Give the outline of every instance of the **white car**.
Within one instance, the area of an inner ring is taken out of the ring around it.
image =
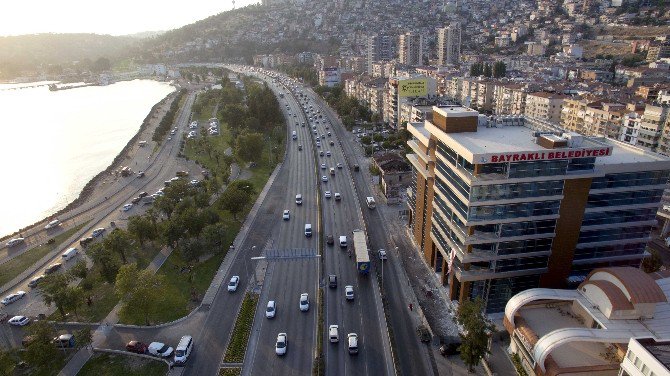
[[[353,286],[349,285],[348,285],[346,286],[345,287],[345,296],[347,300],[353,300],[354,298],[354,293]]]
[[[284,210],[282,216],[283,220],[289,220],[290,218],[290,211],[288,210]]]
[[[272,300],[268,302],[266,310],[266,318],[274,318],[276,314],[276,302],[273,300]]]
[[[286,354],[288,341],[287,340],[287,334],[285,333],[279,333],[277,337],[277,340],[275,348],[276,354],[280,356]]]
[[[339,342],[339,329],[338,325],[330,325],[329,328],[329,339],[331,343],[335,343]]]
[[[18,237],[20,238],[15,238],[8,241],[6,244],[7,247],[11,247],[15,246],[24,242],[26,240],[22,237]]]
[[[379,258],[381,260],[387,260],[387,255],[385,250],[384,249],[380,249],[378,252]]]
[[[330,151],[326,151],[326,156],[329,157],[331,156],[331,152]]]
[[[324,175],[323,177],[322,175],[322,182],[328,182],[328,177]]]
[[[301,311],[305,312],[309,310],[309,298],[307,293],[302,293],[300,296],[300,302],[299,306]]]
[[[173,352],[173,348],[163,343],[159,342],[152,342],[148,347],[148,353],[154,356],[162,358],[167,358],[171,356]]]
[[[18,291],[18,292],[8,295],[0,301],[5,306],[15,302],[20,299],[24,298],[26,294],[26,292],[25,291]]]
[[[105,228],[97,228],[92,231],[92,235],[93,237],[97,237],[103,234],[106,230]]]
[[[336,192],[334,195],[334,197],[336,201],[340,201],[341,199],[341,194]]]
[[[20,326],[24,326],[30,323],[30,319],[28,317],[22,316],[15,316],[8,320],[9,325]]]
[[[327,168],[326,164],[321,164],[320,168],[321,166],[321,169],[326,169]]]
[[[342,169],[343,167],[342,163],[337,163],[337,167],[338,169]]]
[[[48,223],[44,228],[48,230],[49,229],[59,226],[61,224],[60,220],[56,219]]]
[[[227,288],[228,290],[228,292],[235,292],[238,286],[240,277],[238,276],[233,276],[230,280],[230,281]]]
[[[133,206],[133,204],[131,203],[127,204],[126,204],[122,207],[122,211],[126,212],[130,210]]]
[[[196,179],[194,179],[190,181],[190,185],[195,186],[199,185],[200,183],[200,181]]]
[[[331,198],[331,191],[325,191],[325,198]]]

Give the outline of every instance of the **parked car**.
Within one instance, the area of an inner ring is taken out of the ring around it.
[[[60,263],[54,263],[49,266],[44,270],[44,274],[48,275],[53,273],[60,269],[62,266],[62,264]]]
[[[11,293],[13,294],[8,295],[0,301],[0,303],[1,303],[6,306],[19,300],[26,296],[26,292],[24,291],[18,291],[15,293]]]
[[[125,204],[122,208],[122,211],[125,212],[129,211],[133,206],[133,204],[131,203],[127,203],[129,204]]]
[[[299,307],[301,311],[305,312],[309,310],[309,298],[307,293],[302,293],[300,296],[300,302]]]
[[[49,229],[54,228],[60,225],[61,223],[61,221],[57,219],[50,221],[44,228],[48,230]]]
[[[31,320],[28,317],[24,316],[15,316],[8,320],[9,325],[20,326],[24,326],[30,323]]]
[[[148,345],[142,342],[133,340],[129,342],[128,342],[126,346],[126,350],[135,353],[141,354],[145,354],[146,353],[148,349]]]
[[[173,352],[173,348],[163,343],[159,342],[152,342],[148,347],[148,352],[149,354],[154,356],[163,358],[167,358],[171,356]]]
[[[28,287],[34,288],[35,287],[45,278],[45,275],[43,274],[39,276],[34,278],[28,283]]]
[[[106,230],[105,228],[97,228],[92,231],[92,236],[95,237],[101,236]]]
[[[277,337],[277,339],[275,349],[276,354],[280,356],[285,355],[287,351],[287,334],[285,333],[279,333]]]
[[[88,237],[82,238],[79,243],[83,247],[85,247],[93,241],[94,241],[94,237],[90,236]]]
[[[228,291],[231,292],[235,292],[238,286],[240,277],[238,276],[233,276],[230,280],[229,284],[228,285]]]
[[[15,238],[8,241],[6,244],[7,247],[13,247],[23,243],[26,240],[22,237],[18,237],[20,238]]]
[[[59,336],[54,338],[52,341],[56,346],[56,347],[63,348],[74,348],[76,343],[75,344],[75,339],[73,335],[68,333],[69,334],[63,334]]]

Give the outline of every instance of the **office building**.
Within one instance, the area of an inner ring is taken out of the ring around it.
[[[450,64],[455,64],[459,63],[461,42],[461,28],[459,23],[452,23],[450,26],[437,29],[437,47],[438,65],[442,66]]]
[[[510,350],[519,357],[521,365],[529,375],[616,376],[658,376],[670,374],[670,275],[668,271],[646,274],[638,268],[626,267],[597,268],[574,290],[563,290],[540,288],[530,289],[513,296],[505,307],[504,325],[511,337]]]
[[[479,297],[485,299],[487,312],[500,312],[514,294],[532,287],[564,287],[571,278],[583,277],[598,266],[639,265],[645,254],[645,249],[670,172],[670,158],[610,139],[567,133],[548,122],[532,118],[505,116],[486,121],[475,111],[461,107],[434,108],[432,121],[408,124],[407,128],[414,138],[407,143],[414,152],[407,156],[413,167],[413,182],[408,190],[411,228],[415,242],[426,260],[442,278],[452,300],[463,300]]]
[[[399,59],[400,63],[410,66],[416,66],[423,65],[423,36],[413,32],[408,32],[399,36]]]

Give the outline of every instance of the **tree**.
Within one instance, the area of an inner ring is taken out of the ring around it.
[[[219,199],[221,208],[228,211],[232,213],[235,220],[237,220],[237,214],[241,213],[251,200],[251,194],[244,190],[236,186],[229,186],[223,193]]]
[[[123,264],[127,263],[126,251],[130,250],[132,246],[131,242],[130,237],[127,231],[117,228],[110,233],[110,234],[103,242],[103,246],[108,250],[113,253],[118,254],[121,258]]]
[[[203,254],[204,247],[204,243],[199,237],[194,237],[181,240],[179,248],[181,252],[183,259],[188,262],[197,262],[199,257]]]
[[[14,376],[14,370],[16,367],[17,362],[16,360],[9,351],[4,349],[0,349],[0,376]]]
[[[226,229],[225,225],[219,222],[220,223],[214,223],[207,226],[203,229],[201,236],[204,242],[204,246],[212,252],[216,252],[220,251],[223,247],[226,233]]]
[[[493,77],[498,78],[505,77],[506,75],[506,66],[504,62],[502,61],[497,61],[493,66]]]
[[[100,243],[95,243],[89,248],[88,253],[91,257],[95,266],[99,271],[104,280],[110,283],[114,282],[120,266],[117,258]]]
[[[68,272],[74,277],[82,279],[86,278],[88,274],[88,269],[85,261],[81,260],[81,261],[77,262]]]
[[[74,332],[75,341],[79,346],[84,347],[84,345],[89,345],[92,341],[92,332],[90,328],[88,327],[83,327],[83,328]]]
[[[174,182],[164,190],[164,195],[155,200],[154,205],[155,208],[166,215],[169,220],[175,208],[180,201],[193,193],[185,179],[179,179]]]
[[[246,161],[251,161],[255,162],[259,161],[262,155],[262,151],[264,146],[264,139],[262,133],[242,133],[237,137],[236,142],[236,155],[240,158]]]
[[[66,310],[72,310],[78,319],[78,308],[83,302],[83,292],[81,288],[77,286],[70,286],[69,283],[73,280],[73,276],[63,273],[48,275],[40,285],[40,289],[42,292],[42,298],[47,306],[51,306],[51,304],[55,304],[63,319],[66,319]]]
[[[461,358],[468,367],[469,372],[474,372],[474,366],[478,365],[482,357],[489,353],[488,346],[489,333],[492,331],[493,327],[486,319],[483,312],[484,307],[484,303],[482,299],[478,297],[473,301],[466,300],[459,306],[456,320],[463,328],[463,332],[460,336],[462,342],[459,348]]]
[[[122,304],[121,313],[126,314],[137,311],[143,313],[145,324],[149,326],[151,316],[156,313],[158,305],[163,299],[164,276],[154,274],[150,269],[138,270],[136,263],[133,263],[122,266],[117,275],[115,287],[115,292]]]
[[[131,216],[128,221],[128,226],[127,231],[136,239],[137,239],[141,246],[143,246],[145,241],[149,240],[153,240],[157,237],[156,228],[148,216]]]
[[[663,262],[657,250],[652,248],[648,248],[651,256],[644,258],[642,262],[641,267],[645,273],[652,273],[658,271],[663,264]]]
[[[102,72],[107,71],[111,69],[111,64],[109,60],[109,59],[103,57],[99,57],[92,66],[92,70],[96,72]]]
[[[26,351],[24,358],[30,365],[38,367],[44,367],[50,365],[58,355],[58,349],[53,345],[52,341],[56,334],[54,328],[46,321],[39,320],[34,322],[28,327],[27,332],[31,337],[32,339],[26,347]]]
[[[489,77],[489,79],[492,75],[492,69],[490,64],[488,63],[487,62],[484,66],[483,73],[484,77]]]

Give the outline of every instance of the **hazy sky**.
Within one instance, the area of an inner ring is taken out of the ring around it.
[[[52,0],[22,1],[3,1],[3,16],[0,25],[0,36],[39,33],[91,33],[121,35],[145,31],[168,30],[185,25],[232,8],[233,0],[190,0],[186,1],[130,0],[97,1],[83,0]],[[235,7],[238,8],[246,5],[260,2],[260,0],[235,0]]]

